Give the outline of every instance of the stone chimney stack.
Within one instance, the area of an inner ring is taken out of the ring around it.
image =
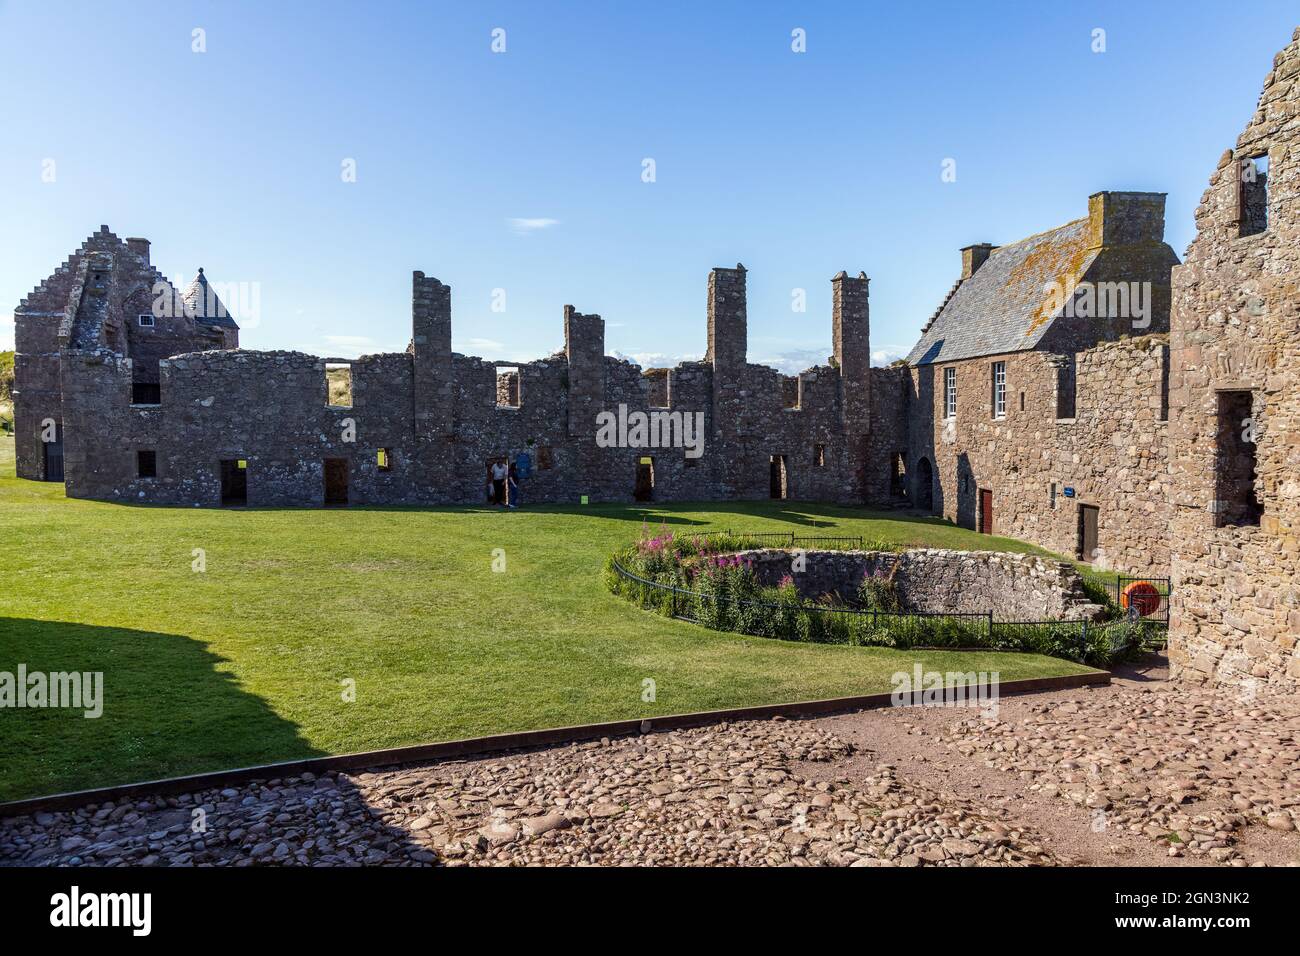
[[[128,238],[125,240],[129,249],[134,253],[141,257],[146,264],[150,264],[150,250],[151,244],[149,240],[144,238]]]
[[[437,279],[416,270],[413,274],[412,298],[414,391],[414,412],[417,437],[426,441],[439,440],[452,433],[454,393],[452,377],[451,322],[451,289]]]
[[[961,249],[962,261],[961,280],[970,279],[974,274],[985,262],[998,246],[988,243],[977,243]]]
[[[1088,245],[1089,249],[1163,242],[1166,193],[1157,193],[1104,191],[1089,196]]]
[[[708,345],[705,361],[713,364],[716,372],[726,370],[728,374],[737,374],[744,369],[747,359],[747,324],[746,269],[739,262],[734,269],[716,268],[709,272],[707,301]]]
[[[843,452],[846,471],[851,477],[841,500],[857,502],[864,500],[866,487],[871,404],[870,331],[869,306],[869,280],[863,271],[853,278],[843,271],[832,278],[832,333],[834,357],[840,375],[842,400],[841,415],[845,442]]]
[[[605,393],[605,356],[604,323],[600,314],[581,314],[571,305],[565,305],[563,309],[566,359],[568,363],[568,428],[570,436],[578,437],[594,434],[596,416],[604,409]]]

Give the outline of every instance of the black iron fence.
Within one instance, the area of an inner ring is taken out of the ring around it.
[[[1164,635],[1155,633],[1159,629],[1167,629],[1170,618],[1170,598],[1172,587],[1171,578],[1144,575],[1102,574],[1085,569],[1081,571],[1086,582],[1104,595],[1109,605],[1130,620],[1142,622],[1152,633],[1152,642],[1164,643]]]
[[[795,532],[734,532],[729,530],[705,532],[698,536],[706,538],[724,536],[754,541],[765,546],[777,547],[784,546],[792,547],[831,546],[846,549],[852,548],[863,549],[866,541],[862,536],[834,535],[801,535]]]
[[[948,612],[890,611],[810,603],[775,603],[689,589],[648,579],[625,569],[615,560],[610,563],[617,576],[636,586],[633,597],[644,607],[714,629],[809,642],[891,647],[908,649],[1010,651],[1044,653],[1079,661],[1104,659],[1123,648],[1109,646],[1107,634],[1085,620],[997,621],[991,612]]]

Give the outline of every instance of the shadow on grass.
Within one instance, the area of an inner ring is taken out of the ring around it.
[[[295,724],[278,716],[264,700],[242,689],[233,676],[218,669],[226,661],[200,641],[173,634],[18,618],[0,618],[0,671],[16,675],[21,663],[28,673],[102,673],[101,717],[87,718],[83,707],[0,709],[0,801],[325,755],[302,738]],[[261,863],[353,865],[431,860],[415,834],[377,818],[369,808],[367,794],[346,777],[327,775],[274,777],[276,811],[293,811],[295,821],[270,832],[271,838],[313,836],[315,845]],[[81,847],[64,849],[59,839],[33,839],[19,858],[0,860],[0,864],[37,865],[135,863],[147,855],[191,857],[191,810],[200,801],[182,798],[179,803],[132,798],[138,819],[87,821],[68,831],[84,838]],[[267,818],[264,798],[244,804],[245,797],[260,792],[253,784],[235,784],[238,794],[229,798],[213,787],[201,793],[216,831],[246,830]],[[215,839],[192,862],[226,865],[248,855],[251,844]],[[354,820],[353,839],[327,844],[337,819]],[[328,814],[331,824],[316,830],[321,814]],[[6,820],[0,820],[0,843],[4,843]]]
[[[241,688],[234,676],[218,668],[227,661],[208,650],[204,642],[180,635],[21,618],[0,618],[0,670],[16,675],[20,664],[30,673],[73,672],[102,673],[102,716],[89,719],[77,708],[0,709],[0,767],[0,800],[319,755],[293,724],[276,714],[265,701]]]

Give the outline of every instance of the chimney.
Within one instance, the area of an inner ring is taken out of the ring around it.
[[[746,271],[742,263],[732,269],[719,267],[710,271],[708,278],[707,303],[707,349],[704,361],[714,364],[715,370],[725,367],[733,376],[736,370],[743,370],[747,361],[747,326]]]
[[[1166,193],[1159,193],[1102,191],[1089,196],[1088,235],[1088,249],[1163,242]]]
[[[126,238],[126,244],[130,250],[142,258],[146,265],[150,265],[150,240],[143,238]]]
[[[961,249],[962,261],[961,280],[967,280],[985,263],[992,251],[999,247],[989,243],[978,243]]]

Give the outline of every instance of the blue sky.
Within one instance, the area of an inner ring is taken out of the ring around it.
[[[155,265],[188,280],[201,264],[211,279],[256,289],[257,316],[243,318],[245,348],[294,348],[335,356],[404,349],[410,335],[410,270],[420,269],[452,285],[455,348],[492,359],[532,359],[562,346],[562,305],[605,316],[607,351],[652,362],[699,356],[705,348],[705,284],[709,267],[743,262],[749,270],[749,357],[795,370],[829,354],[830,277],[841,269],[871,275],[872,343],[882,361],[906,350],[957,275],[960,247],[977,241],[1008,242],[1085,214],[1087,194],[1106,188],[1168,192],[1167,238],[1180,255],[1193,235],[1193,214],[1212,169],[1249,119],[1272,59],[1300,20],[1293,3],[1257,2],[1237,13],[1220,3],[568,3],[0,2],[0,349],[12,347],[12,307],[100,224],[151,240]],[[792,310],[793,289],[807,289],[807,311]],[[806,31],[806,53],[791,51],[794,29]],[[505,30],[505,53],[491,51],[495,28]],[[944,160],[955,160],[956,182],[942,180]],[[1092,52],[1096,28],[1105,30],[1105,53]],[[204,31],[207,52],[193,52],[195,28]],[[655,182],[643,182],[644,159],[655,161]],[[342,180],[347,159],[356,161],[356,182]],[[496,289],[505,290],[505,312],[492,311]]]

